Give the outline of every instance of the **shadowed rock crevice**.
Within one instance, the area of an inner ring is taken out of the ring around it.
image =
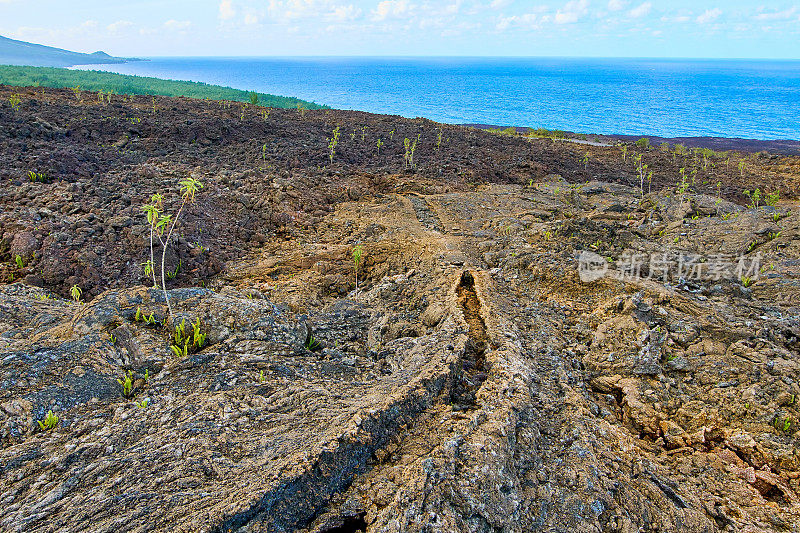
[[[457,301],[468,326],[468,338],[456,377],[451,399],[454,409],[466,410],[476,407],[476,394],[487,377],[488,367],[485,357],[488,340],[485,322],[481,314],[481,304],[475,289],[473,274],[469,271],[464,271],[456,290]]]
[[[350,533],[365,532],[367,529],[367,523],[364,518],[367,513],[361,513],[355,516],[351,516],[343,517],[340,524],[331,526],[325,529],[322,529],[320,533]]]

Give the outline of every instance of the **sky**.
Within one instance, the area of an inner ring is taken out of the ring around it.
[[[537,56],[751,58],[800,59],[800,1],[705,0],[437,0],[222,0],[128,1],[0,0],[0,35],[82,52],[104,51],[117,56]]]

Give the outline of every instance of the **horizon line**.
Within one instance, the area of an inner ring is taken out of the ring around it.
[[[332,55],[301,54],[297,55],[160,55],[131,57],[121,56],[111,56],[126,59],[158,59],[181,58],[246,59],[592,59],[667,60],[726,61],[800,61],[800,58],[776,57],[711,57],[667,56],[590,56],[568,55],[430,55],[413,55],[409,54],[397,55]]]

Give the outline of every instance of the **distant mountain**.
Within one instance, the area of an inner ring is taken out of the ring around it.
[[[14,65],[60,67],[66,67],[76,65],[91,64],[121,63],[138,60],[133,58],[123,58],[113,57],[104,52],[100,51],[89,54],[74,52],[66,50],[12,39],[0,36],[0,65]]]

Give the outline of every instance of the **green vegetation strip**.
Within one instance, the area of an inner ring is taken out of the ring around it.
[[[182,96],[200,99],[223,100],[250,102],[257,100],[258,105],[281,108],[294,108],[301,106],[306,109],[324,109],[328,107],[294,98],[246,91],[198,82],[171,80],[95,71],[72,70],[61,68],[0,65],[0,84],[15,86],[37,86],[55,88],[65,88],[80,87],[82,90],[112,92],[119,94],[155,95],[166,96]]]

